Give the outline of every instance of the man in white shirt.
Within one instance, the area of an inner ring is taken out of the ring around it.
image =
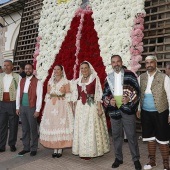
[[[0,152],[4,152],[6,150],[6,146],[7,138],[8,136],[8,145],[10,146],[10,150],[11,152],[15,152],[16,151],[16,147],[15,147],[17,139],[18,125],[18,117],[15,113],[16,107],[16,95],[18,83],[20,78],[19,74],[14,73],[12,72],[13,68],[13,64],[11,60],[5,60],[4,63],[4,73],[1,73],[0,76]],[[9,126],[9,137],[8,134],[8,124]]]
[[[144,170],[152,169],[156,164],[156,143],[158,143],[162,156],[163,160],[164,170],[170,170],[169,165],[169,150],[168,146],[169,140],[169,133],[170,113],[170,80],[168,76],[163,73],[160,72],[157,68],[157,60],[156,56],[147,56],[145,59],[145,65],[147,72],[143,73],[139,78],[140,89],[141,91],[140,106],[137,113],[137,117],[140,118],[140,109],[141,111],[142,134],[143,140],[148,142],[148,149],[150,161],[144,166]]]
[[[123,165],[123,155],[122,151],[123,139],[123,127],[127,136],[128,142],[132,157],[135,167],[136,170],[141,170],[142,168],[139,160],[140,158],[139,150],[136,135],[136,113],[139,102],[139,85],[136,77],[134,73],[129,70],[121,68],[123,63],[122,58],[118,55],[113,55],[111,58],[111,62],[113,70],[113,72],[112,72],[107,76],[103,93],[103,104],[106,112],[109,113],[111,123],[112,131],[112,135],[114,143],[115,153],[115,160],[113,164],[112,163],[112,168],[118,168],[122,163]]]
[[[38,79],[33,76],[33,65],[31,64],[26,64],[25,67],[26,78],[22,78],[18,85],[16,101],[16,114],[21,116],[22,126],[22,140],[24,147],[22,151],[17,154],[22,155],[26,153],[30,152],[30,156],[34,156],[37,154],[38,142],[38,135],[37,122],[37,118],[39,115],[42,103],[42,93],[43,91],[42,84]]]

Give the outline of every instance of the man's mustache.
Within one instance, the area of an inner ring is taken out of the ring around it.
[[[154,68],[152,66],[148,66],[147,69],[150,68]]]

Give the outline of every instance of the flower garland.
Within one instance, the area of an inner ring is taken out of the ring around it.
[[[76,52],[75,54],[76,58],[74,68],[73,67],[74,73],[73,77],[74,81],[76,79],[76,75],[77,71],[75,70],[77,70],[78,62],[78,56],[80,49],[80,41],[82,34],[81,36],[82,27],[83,29],[84,15],[90,13],[91,13],[91,8],[89,7],[87,7],[84,9],[81,8],[77,10],[76,15],[77,16],[81,16],[80,23],[78,29],[78,31],[76,37]]]
[[[78,65],[76,75],[76,79],[78,76],[80,63],[81,63],[85,60],[89,61],[91,63],[98,74],[98,75],[100,78],[101,84],[104,85],[104,81],[106,76],[105,70],[105,66],[103,64],[102,59],[100,55],[100,51],[98,41],[97,33],[94,28],[94,21],[92,17],[92,10],[90,13],[86,13],[84,17],[83,28],[82,28],[80,46],[80,50],[78,56]]]
[[[130,35],[131,31],[133,27],[133,21],[137,13],[145,13],[144,10],[144,0],[139,1],[133,0],[118,0],[120,1],[114,0],[91,0],[90,2],[92,6],[93,14],[92,16],[94,20],[95,25],[95,29],[97,32],[99,39],[100,50],[100,54],[106,67],[106,72],[109,73],[112,69],[110,65],[110,58],[113,54],[117,54],[121,56],[123,60],[124,65],[125,65],[130,68],[130,62],[131,56],[130,49],[132,42]]]
[[[39,35],[36,39],[37,43],[36,41],[35,50],[33,56],[34,58],[33,60],[34,64],[34,69],[36,70],[37,56],[39,55],[40,49],[39,51],[41,37]]]
[[[54,62],[56,55],[59,53],[62,43],[64,40],[70,27],[71,22],[74,16],[75,16],[75,12],[79,7],[82,1],[80,0],[72,0],[66,3],[57,4],[54,0],[44,0],[43,3],[43,7],[41,12],[41,16],[39,24],[39,35],[42,39],[40,41],[40,51],[38,56],[37,57],[37,62],[36,67],[38,75],[37,75],[39,79],[41,79],[43,83],[48,75],[48,71],[51,66]]]
[[[130,65],[131,65],[131,69],[133,72],[137,72],[138,70],[141,66],[139,63],[142,59],[142,55],[141,57],[143,50],[143,44],[142,40],[144,35],[143,32],[144,28],[143,23],[144,25],[144,20],[145,14],[143,13],[139,13],[141,14],[137,14],[135,19],[134,20],[134,25],[133,29],[131,33],[132,45],[130,49],[131,56],[131,60]]]

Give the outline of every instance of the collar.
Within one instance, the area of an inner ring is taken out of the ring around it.
[[[12,72],[10,74],[6,74],[5,72],[5,77],[11,77],[13,75]]]
[[[116,73],[113,69],[113,73],[116,74],[124,74],[124,72],[125,72],[123,68],[122,68],[119,73]]]
[[[34,75],[30,76],[26,76],[26,80],[31,80],[31,79],[33,76]]]
[[[154,77],[157,72],[157,69],[154,74],[150,76],[150,75],[147,70],[147,72],[146,72],[149,77]]]

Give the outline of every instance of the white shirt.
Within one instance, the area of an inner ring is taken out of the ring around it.
[[[11,83],[13,79],[12,73],[8,74],[5,74],[5,76],[3,78],[4,92],[9,92],[9,89],[11,85]],[[21,76],[19,76],[19,80],[21,80]]]
[[[145,94],[152,94],[151,87],[153,79],[154,79],[154,74],[155,76],[156,72],[152,75],[150,75],[147,71],[148,79],[147,86],[145,92]],[[140,81],[140,79],[138,80]],[[141,82],[139,82],[139,83],[140,83]]]
[[[165,76],[164,84],[164,88],[166,93],[169,107],[169,116],[170,114],[170,78],[167,76]],[[148,76],[148,80],[147,85],[145,92],[145,94],[152,94],[151,88],[152,82],[154,78],[154,76],[156,72],[152,75],[150,76],[148,72],[147,71]],[[140,75],[138,79],[138,80],[140,86]],[[140,110],[140,106],[139,104],[138,110]]]
[[[37,84],[36,93],[37,97],[36,102],[36,112],[40,112],[40,111],[42,104],[42,98],[43,88],[42,83],[38,80]],[[18,86],[17,90],[16,105],[16,109],[19,109],[20,107],[20,80]],[[33,76],[29,76],[31,77],[26,77],[26,80],[23,93],[28,93],[28,90],[30,85],[30,81]]]
[[[121,72],[118,73],[114,72],[114,96],[122,96],[123,94],[123,89],[121,77]]]
[[[13,78],[12,73],[8,74],[5,74],[5,76],[3,78],[4,92],[9,92],[9,88],[11,84]]]

